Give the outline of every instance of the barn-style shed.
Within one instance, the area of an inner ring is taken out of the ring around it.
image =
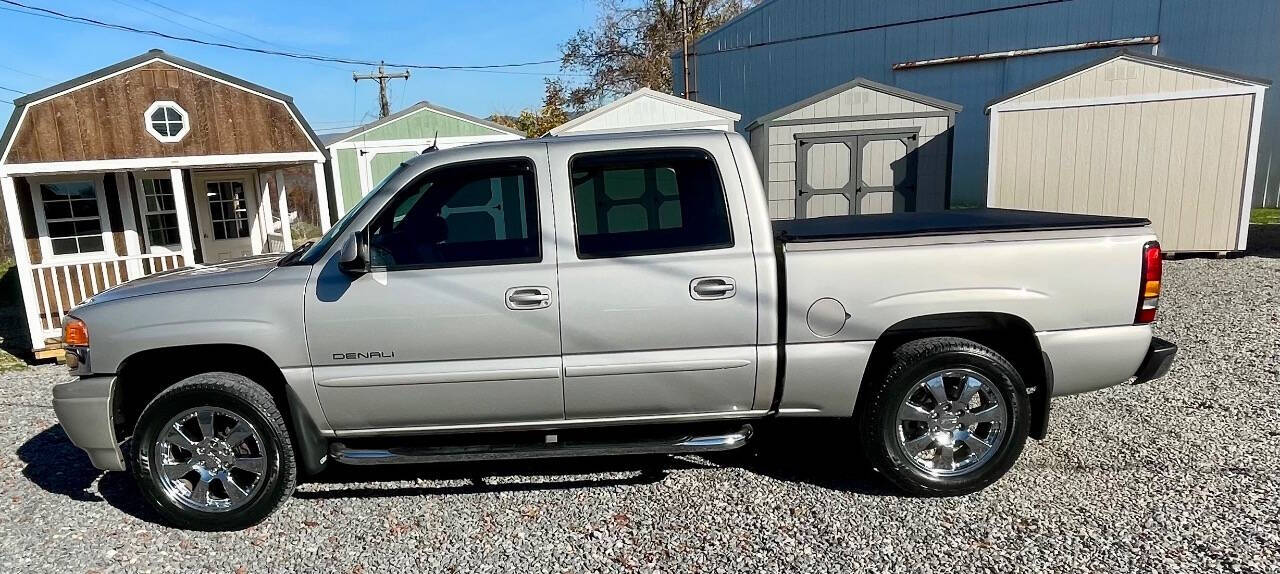
[[[326,146],[330,153],[337,215],[341,216],[402,162],[433,145],[441,149],[482,142],[520,139],[525,136],[517,130],[424,101],[422,101],[398,112],[327,139]]]
[[[1121,52],[996,100],[989,105],[991,139],[987,205],[997,207],[1145,217],[1150,219],[1167,252],[1221,252],[1245,249],[1266,82],[1189,65],[1150,55]]]
[[[943,210],[949,206],[952,132],[958,105],[861,78],[857,78],[755,120],[747,129],[758,166],[767,181],[771,217],[777,219],[806,218],[837,215]]]
[[[580,116],[550,130],[550,135],[557,135],[675,129],[714,129],[733,132],[736,123],[740,118],[739,114],[647,88],[642,88],[608,104]]]
[[[322,145],[288,96],[158,50],[152,51],[14,100],[15,109],[0,141],[0,183],[33,350],[55,349],[63,318],[73,306],[119,283],[166,270],[292,249],[284,170],[299,167],[315,176],[321,225],[327,229],[328,219]]]

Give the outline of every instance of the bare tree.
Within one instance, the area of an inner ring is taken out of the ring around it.
[[[668,92],[672,90],[671,54],[682,48],[684,37],[684,10],[686,10],[691,42],[755,4],[760,0],[683,0],[688,6],[681,6],[682,0],[598,0],[601,13],[592,27],[579,30],[562,48],[562,69],[589,74],[589,80],[570,89],[568,95],[569,106],[579,110],[594,107],[599,101],[628,93],[642,87]]]

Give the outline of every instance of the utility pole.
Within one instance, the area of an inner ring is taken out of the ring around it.
[[[683,48],[682,52],[683,62],[683,72],[684,94],[685,99],[691,99],[690,72],[689,66],[690,62],[689,53],[688,5],[687,0],[675,0],[681,5],[682,17],[682,30]]]
[[[380,117],[386,117],[390,115],[390,103],[388,95],[388,81],[391,79],[408,79],[411,73],[407,70],[402,72],[387,74],[385,71],[385,62],[381,61],[377,69],[377,72],[372,74],[357,74],[353,72],[353,81],[358,82],[361,80],[377,80],[379,88]]]

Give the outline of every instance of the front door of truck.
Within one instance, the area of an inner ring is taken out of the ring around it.
[[[334,260],[327,263],[308,289],[305,326],[319,397],[328,422],[337,430],[412,428],[433,426],[499,424],[563,419],[563,408],[555,243],[549,192],[539,196],[538,188],[548,189],[544,155],[456,164],[433,169],[403,187],[368,226],[370,272],[353,278],[339,271]]]
[[[723,178],[714,157],[729,157],[728,144],[722,139],[711,141],[718,150],[679,148],[616,149],[618,143],[583,141],[551,145],[550,162],[555,189],[559,249],[565,409],[567,418],[582,418],[720,413],[752,409],[756,368],[757,295],[754,260],[748,230],[729,221],[746,221],[746,206],[737,177]]]

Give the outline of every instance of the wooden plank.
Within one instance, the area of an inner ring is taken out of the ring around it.
[[[145,67],[123,73],[31,106],[15,134],[9,158],[10,163],[19,163],[177,156],[312,151],[312,144],[286,105],[163,63],[152,63]],[[144,129],[143,110],[158,100],[174,100],[188,112],[191,130],[180,142],[161,144]]]

